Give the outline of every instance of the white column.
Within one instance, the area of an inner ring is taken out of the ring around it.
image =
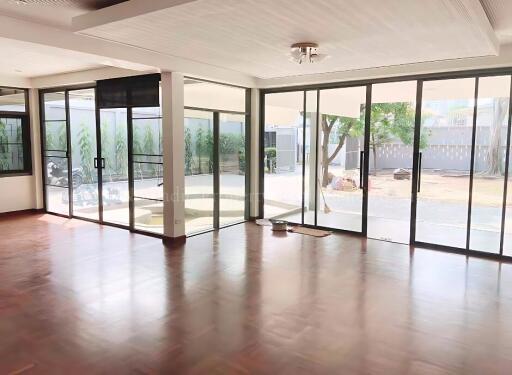
[[[39,89],[29,89],[29,112],[30,118],[31,140],[32,165],[33,175],[32,177],[33,181],[33,208],[40,209],[44,207],[43,192],[42,169],[40,126],[39,95]]]
[[[163,154],[164,166],[163,170],[164,206],[164,236],[168,238],[174,239],[178,238],[183,239],[185,235],[185,196],[184,187],[185,183],[184,176],[184,82],[182,73],[171,72],[162,72],[161,76],[162,94],[162,118]]]
[[[251,91],[251,135],[250,133],[251,141],[250,149],[251,159],[250,157],[251,163],[250,167],[251,172],[250,177],[250,217],[258,217],[259,213],[258,197],[259,193],[259,186],[260,148],[260,90],[253,88]]]

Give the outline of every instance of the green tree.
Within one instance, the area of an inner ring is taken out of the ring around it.
[[[126,133],[124,130],[126,125],[121,124],[120,126],[116,126],[114,143],[115,145],[115,161],[116,159],[115,170],[116,174],[122,176],[127,176],[128,172],[127,153],[127,146]]]
[[[196,148],[196,154],[198,158],[198,173],[201,174],[202,172],[202,157],[203,151],[205,147],[205,142],[203,129],[200,126],[196,131],[196,140],[195,144]]]
[[[9,168],[9,161],[8,154],[9,150],[8,139],[8,135],[6,125],[3,121],[0,121],[0,171],[8,170]]]
[[[91,136],[90,132],[88,128],[85,124],[81,124],[80,130],[78,136],[78,143],[80,155],[81,162],[81,166],[85,183],[93,183],[93,148]]]
[[[143,137],[140,130],[140,127],[136,126],[134,126],[133,143],[133,153],[136,154],[142,154],[143,152],[143,145],[142,147],[143,141]]]
[[[388,143],[394,139],[399,139],[404,145],[412,145],[414,140],[415,116],[415,110],[411,103],[405,102],[397,102],[395,103],[379,103],[373,104],[371,110],[370,133],[370,146],[373,156],[373,173],[375,176],[377,169],[377,154],[378,150],[383,144]],[[428,137],[430,133],[422,130],[420,138],[420,149],[424,149],[427,144]]]
[[[205,151],[208,158],[208,173],[212,174],[213,172],[213,149],[214,145],[212,129],[209,126],[206,133],[205,144]]]
[[[46,132],[45,147],[46,150],[54,150],[56,149],[55,140],[52,132]]]
[[[64,124],[60,124],[58,131],[58,149],[61,150],[67,150],[67,132],[66,125]]]
[[[395,103],[374,103],[371,108],[370,129],[370,139],[369,141],[373,156],[373,173],[376,174],[377,166],[377,154],[379,147],[397,138],[406,145],[412,145],[414,138],[414,131],[415,123],[414,119],[415,113],[414,107],[410,103],[404,102],[397,102]],[[347,137],[358,137],[364,135],[364,113],[365,109],[362,105],[360,118],[351,118],[324,114],[321,118],[322,136],[322,186],[325,187],[328,183],[328,171],[329,165],[336,157],[344,145]],[[332,131],[336,129],[337,138],[337,145],[333,153],[330,156],[328,148],[330,141]],[[421,133],[420,144],[420,149],[425,149],[430,132],[425,131]]]
[[[192,173],[192,159],[193,155],[192,148],[192,137],[190,129],[187,126],[185,129],[185,140],[184,138],[185,144],[185,174],[187,175],[191,175]]]
[[[152,128],[149,124],[145,129],[143,148],[144,154],[150,155],[154,155],[156,154],[155,147],[155,140],[153,130]],[[149,168],[150,174],[156,177],[156,172],[155,164],[149,164]]]
[[[322,171],[322,187],[326,187],[329,182],[329,166],[339,153],[345,144],[347,137],[357,137],[363,134],[364,124],[360,119],[334,115],[322,114],[321,119],[322,138],[321,149]],[[335,149],[331,155],[329,155],[329,147],[331,135],[334,129],[337,136],[337,144]]]
[[[102,122],[100,127],[101,129],[101,151],[102,157],[105,161],[105,174],[108,174],[110,181],[114,180],[111,175],[115,173],[114,154],[112,144],[111,135],[109,131],[110,126],[107,122]]]

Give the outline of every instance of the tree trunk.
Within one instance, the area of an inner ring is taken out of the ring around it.
[[[329,143],[330,135],[338,119],[336,117],[329,122],[326,116],[324,115],[321,120],[322,132],[322,187],[326,187],[329,182],[329,165],[336,157],[342,148],[345,142],[347,136],[349,132],[353,125],[352,123],[349,124],[345,132],[341,135],[339,135],[338,144],[330,157],[329,155]]]
[[[492,127],[490,128],[489,143],[487,154],[487,167],[483,174],[490,176],[499,176],[503,173],[501,162],[501,126],[507,113],[508,100],[502,98],[493,100],[493,118]]]
[[[377,159],[376,150],[376,146],[375,143],[372,147],[373,151],[373,159],[374,163],[373,174],[375,177],[377,174]]]
[[[330,130],[329,132],[325,131],[323,131],[322,144],[322,187],[327,187],[328,183],[329,183],[328,178],[329,172],[328,167],[329,169],[329,154],[328,156],[329,150],[328,151],[329,146],[329,142]]]
[[[376,151],[377,147],[375,141],[375,139],[373,133],[372,134],[372,144],[373,162],[373,175],[376,176],[377,174],[377,158]]]

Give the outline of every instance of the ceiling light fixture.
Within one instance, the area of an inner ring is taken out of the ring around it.
[[[292,61],[299,63],[297,64],[310,63],[316,63],[321,61],[325,59],[328,55],[318,53],[318,44],[309,42],[299,42],[301,43],[296,43],[291,46],[291,52],[290,56]]]

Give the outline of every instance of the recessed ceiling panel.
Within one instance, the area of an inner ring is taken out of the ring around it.
[[[486,15],[478,0],[364,0],[197,0],[180,5],[92,27],[79,32],[89,35],[170,55],[177,56],[249,74],[262,78],[269,78],[359,69],[431,61],[491,55],[497,54],[497,43]],[[290,45],[297,42],[315,42],[319,44],[319,51],[330,57],[319,63],[299,65],[289,60]]]

